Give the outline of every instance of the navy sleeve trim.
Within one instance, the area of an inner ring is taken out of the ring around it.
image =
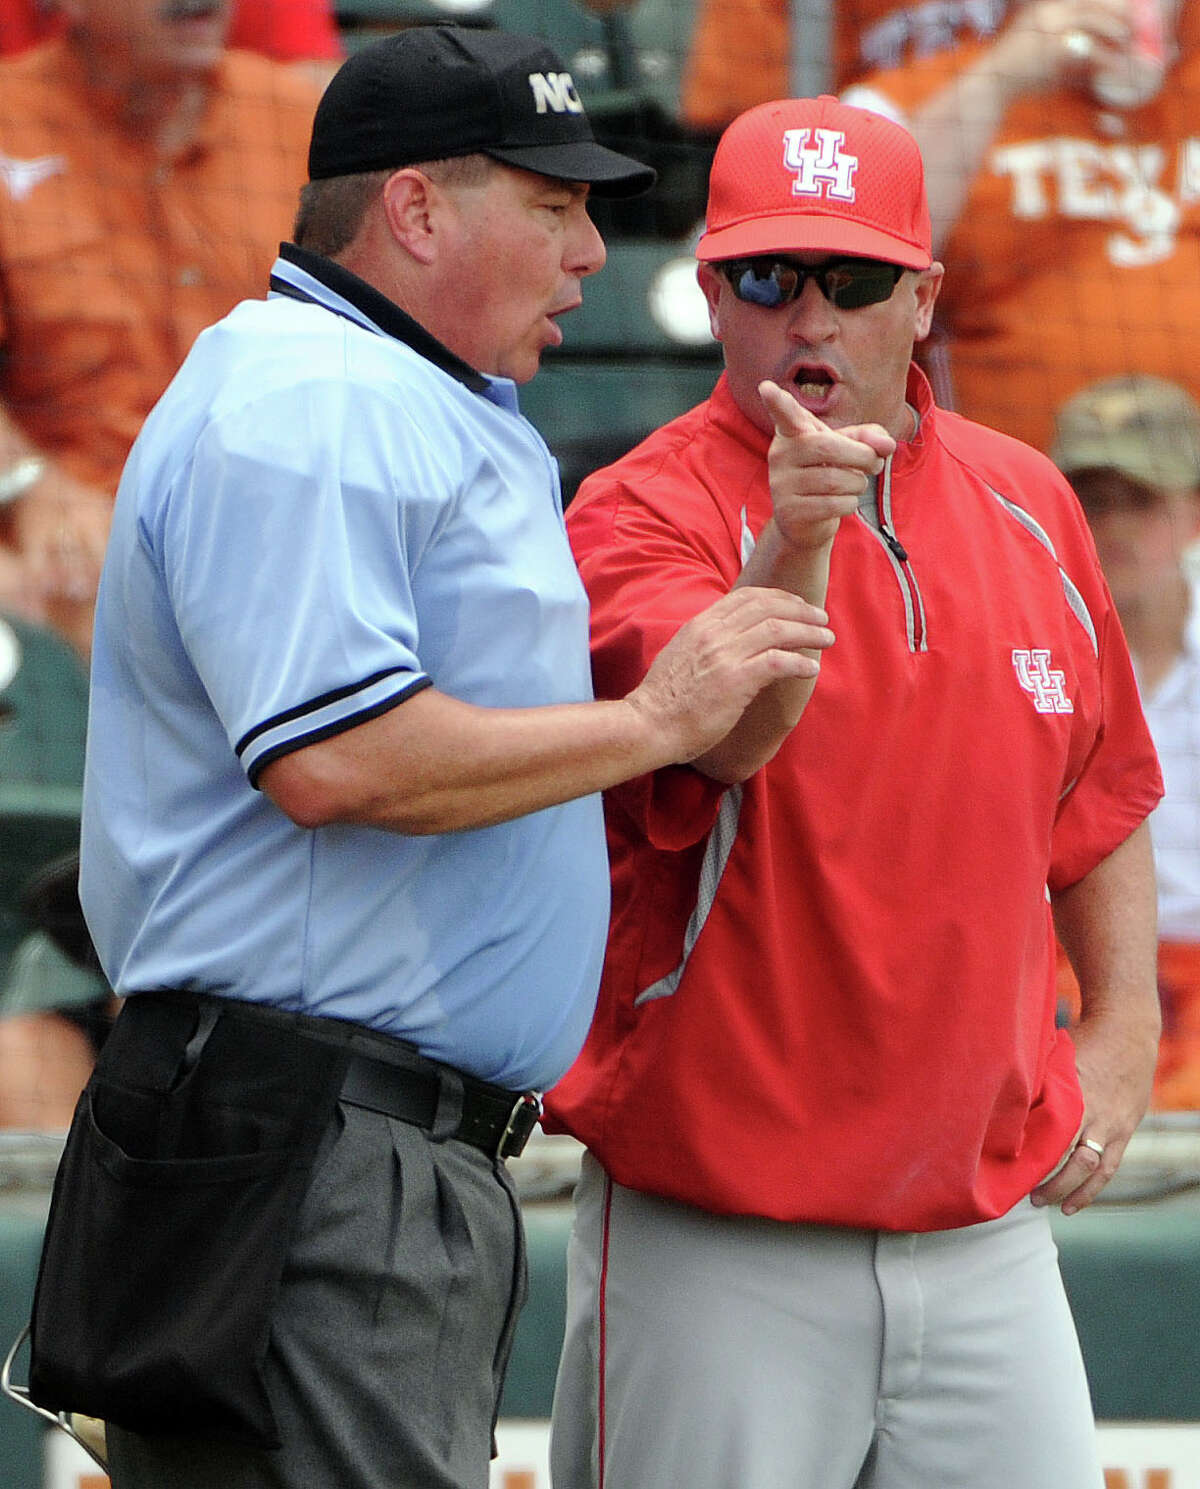
[[[307,714],[314,713],[334,702],[370,687],[389,676],[411,670],[400,666],[381,670],[352,684],[333,690],[270,718],[249,730],[236,744],[235,753],[240,758],[255,739],[275,728]],[[408,692],[404,692],[393,701],[400,701]],[[428,686],[428,678],[417,686]]]
[[[288,754],[348,731],[372,719],[383,715],[432,684],[432,678],[422,677],[397,693],[369,708],[288,740],[266,751],[255,761],[248,774],[250,784],[257,790],[262,771],[272,762]]]

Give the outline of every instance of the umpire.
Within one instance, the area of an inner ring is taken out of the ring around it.
[[[126,1002],[77,1112],[60,1169],[34,1309],[31,1384],[36,1400],[106,1418],[116,1489],[306,1485],[306,1489],[484,1489],[497,1402],[525,1276],[520,1220],[503,1159],[520,1151],[549,1086],[578,1052],[593,1008],[609,908],[600,789],[710,749],[766,683],[816,674],[812,652],[831,643],[822,612],[780,591],[741,590],[695,620],[625,699],[591,701],[587,605],[564,534],[556,468],[543,441],[519,413],[516,394],[605,256],[585,198],[644,190],[653,172],[596,144],[569,75],[542,43],[495,32],[421,26],[366,47],[341,68],[318,107],[294,244],[283,244],[266,302],[247,302],[202,336],[146,424],[124,471],[98,604],[80,894],[106,974]]]

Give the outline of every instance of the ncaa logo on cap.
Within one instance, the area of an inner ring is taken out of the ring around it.
[[[528,74],[528,81],[534,97],[538,114],[543,115],[549,109],[558,114],[566,113],[583,114],[584,108],[569,72],[555,72],[545,73],[537,72]]]
[[[596,196],[625,197],[648,190],[657,177],[653,169],[597,142],[573,80],[558,54],[540,38],[452,25],[415,25],[358,48],[339,69],[325,90],[315,113],[309,153],[309,179],[313,182],[349,175],[398,170],[425,162],[482,153],[508,165],[560,180],[588,184]]]
[[[820,196],[827,190],[828,197],[849,202],[855,199],[853,182],[859,163],[858,157],[840,150],[846,137],[843,132],[825,128],[807,129],[784,130],[784,163],[797,176],[791,188],[795,195]],[[815,139],[814,147],[807,145],[811,134]]]

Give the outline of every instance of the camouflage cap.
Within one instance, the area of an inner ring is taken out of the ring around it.
[[[1104,379],[1087,386],[1064,404],[1058,414],[1050,456],[1066,475],[1087,468],[1111,468],[1149,485],[1166,489],[1192,489],[1200,486],[1200,407],[1184,389],[1170,381],[1139,374]]]

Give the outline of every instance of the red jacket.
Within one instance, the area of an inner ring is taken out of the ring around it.
[[[579,1136],[618,1182],[716,1211],[902,1231],[954,1227],[1003,1214],[1053,1167],[1076,1133],[1083,1109],[1069,1035],[1055,1030],[1054,945],[1047,892],[1076,882],[1126,838],[1157,802],[1162,788],[1122,635],[1079,507],[1052,464],[1024,445],[934,408],[925,379],[914,369],[908,395],[922,414],[918,438],[898,448],[879,484],[880,513],[898,541],[894,551],[863,517],[844,519],[835,542],[827,607],[836,637],[805,715],[772,762],[741,786],[728,789],[683,766],[615,788],[606,798],[615,899],[600,1003],[584,1053],[550,1098],[550,1123]],[[729,589],[770,510],[763,435],[738,412],[722,380],[711,398],[587,481],[568,513],[572,543],[592,601],[593,662],[598,697],[624,695],[680,623]]]

